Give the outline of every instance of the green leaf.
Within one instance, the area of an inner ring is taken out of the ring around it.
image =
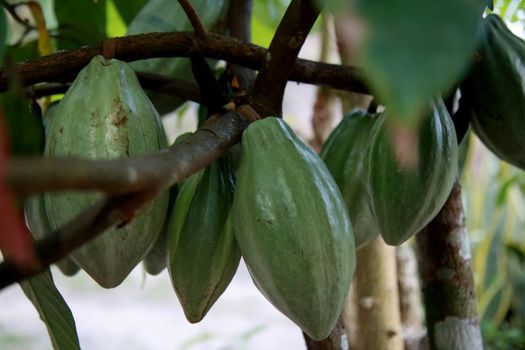
[[[480,0],[444,0],[440,1],[404,0],[394,0],[387,2],[379,0],[357,0],[357,9],[363,20],[366,34],[360,48],[359,59],[372,88],[382,102],[389,108],[391,116],[406,124],[414,125],[432,97],[451,88],[460,78],[466,68],[475,46],[475,38],[481,15]]]
[[[9,91],[0,95],[0,103],[3,107],[5,118],[6,118],[10,152],[14,155],[38,155],[42,153],[44,144],[44,129],[41,117],[33,112],[31,103],[28,99],[21,96],[21,92],[13,91]]]
[[[149,0],[113,0],[113,2],[123,20],[128,24],[132,21],[137,14],[144,6]]]
[[[29,60],[39,58],[38,45],[38,41],[34,40],[27,43],[21,46],[6,46],[4,54],[0,61],[0,66],[9,65],[22,62]]]
[[[251,24],[252,28],[252,40],[254,44],[264,47],[268,47],[278,26],[280,21],[283,16],[287,6],[291,2],[288,0],[255,0],[253,6],[253,11]]]
[[[111,37],[124,36],[126,32],[127,28],[127,24],[123,20],[120,14],[115,5],[113,0],[108,0],[106,8],[106,19],[107,17],[106,26],[106,36]]]
[[[20,285],[28,299],[32,302],[46,326],[52,343],[55,350],[69,350],[80,349],[79,341],[73,316],[70,309],[54,284],[51,273],[48,269],[47,271],[20,283]]]
[[[329,11],[334,14],[338,14],[344,6],[351,2],[352,1],[344,0],[314,0],[314,2],[320,10],[325,9]]]
[[[7,31],[8,29],[7,24],[7,20],[4,9],[0,7],[0,59],[3,55],[6,44],[7,38]]]
[[[106,38],[106,9],[107,7],[106,0],[100,0],[96,1],[90,0],[79,0],[75,1],[67,0],[55,0],[55,13],[59,26],[59,30],[60,34],[57,41],[58,50],[76,48],[85,45],[92,45],[98,43]]]

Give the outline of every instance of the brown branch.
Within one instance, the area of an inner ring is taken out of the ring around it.
[[[112,39],[115,43],[115,58],[124,61],[132,61],[149,58],[162,57],[188,57],[190,53],[198,47],[200,51],[205,57],[224,60],[228,62],[238,64],[255,70],[259,69],[268,51],[261,47],[252,44],[244,43],[234,38],[208,33],[205,39],[196,37],[193,33],[184,32],[180,33],[151,33]],[[70,81],[94,56],[102,54],[103,43],[96,46],[61,52],[34,60],[6,67],[0,71],[0,92],[6,91],[8,87],[9,77],[16,76],[24,87],[43,82],[59,82]],[[290,63],[292,70],[289,80],[318,85],[325,85],[333,88],[364,93],[370,91],[367,87],[361,70],[355,68],[298,59]]]
[[[68,158],[14,158],[9,161],[5,177],[5,181],[14,192],[21,195],[27,195],[36,193],[68,190],[83,191],[100,191],[109,195],[133,192],[144,190],[155,184],[160,174],[156,167],[148,167],[149,163],[155,164],[159,156],[153,156],[130,160],[123,159],[109,160],[92,160]]]
[[[160,75],[142,72],[137,72],[137,77],[143,89],[181,98],[185,100],[188,100],[200,103],[201,99],[197,84],[193,81],[167,77]],[[27,89],[26,96],[31,97],[38,98],[55,94],[65,93],[71,84],[70,82],[63,82],[61,83],[44,83],[32,86]]]
[[[165,191],[175,183],[200,170],[225,153],[228,148],[238,141],[245,126],[245,121],[236,111],[229,111],[206,125],[190,136],[187,141],[174,145],[167,151],[160,152],[143,161],[142,166],[153,166],[158,169],[152,170],[158,181],[154,186],[145,191],[123,194],[103,199],[58,230],[36,244],[36,251],[41,264],[30,270],[21,271],[11,262],[7,260],[0,264],[0,289],[14,283],[42,272],[46,267],[64,257],[105,230],[116,225],[122,225],[131,220],[136,212],[154,197]]]
[[[191,4],[190,4],[188,0],[178,0],[185,13],[189,20],[193,28],[196,35],[202,38],[206,37],[207,32],[202,22],[199,17],[199,16]]]
[[[251,24],[253,1],[251,0],[230,0],[228,16],[228,27],[230,36],[247,43],[251,42]],[[253,70],[237,65],[232,65],[232,70],[239,83],[239,87],[244,91],[249,92],[252,90],[255,80],[256,75]]]
[[[287,81],[294,68],[293,66],[308,34],[319,14],[317,7],[309,0],[292,0],[284,15],[273,38],[254,85],[252,107],[262,116],[275,115],[273,116],[282,115],[282,101]]]

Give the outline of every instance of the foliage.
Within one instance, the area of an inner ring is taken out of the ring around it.
[[[466,222],[472,241],[474,273],[479,310],[485,342],[496,349],[504,349],[512,339],[519,339],[525,336],[523,330],[525,319],[521,311],[525,306],[523,298],[523,285],[525,277],[517,271],[523,271],[522,263],[518,262],[508,247],[514,247],[515,251],[524,251],[525,243],[522,233],[525,228],[525,219],[523,215],[525,208],[525,174],[520,170],[500,161],[483,147],[478,139],[473,134],[470,138],[470,147],[462,181],[464,198],[466,209]]]
[[[494,12],[499,14],[503,18],[512,22],[516,22],[518,21],[523,22],[525,14],[525,1],[521,0],[496,0],[494,4]]]
[[[34,305],[38,312],[42,321],[46,324],[54,349],[59,350],[69,350],[80,349],[80,347],[73,316],[65,301],[54,285],[53,279],[50,271],[46,271],[45,273],[22,282],[20,285],[26,295]]]

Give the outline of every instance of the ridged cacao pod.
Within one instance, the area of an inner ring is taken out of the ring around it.
[[[45,155],[57,157],[76,157],[90,159],[132,158],[156,151],[166,146],[166,140],[158,114],[142,89],[134,73],[126,63],[97,56],[80,72],[60,103],[53,119],[46,142]],[[110,229],[72,253],[73,260],[102,286],[109,289],[120,284],[130,272],[143,258],[158,236],[166,215],[168,197],[166,193],[156,198],[149,204],[130,222],[124,226]],[[61,194],[45,194],[46,209],[52,229],[58,228],[102,198],[102,194],[69,192]]]
[[[168,268],[173,286],[182,305],[185,315],[190,322],[195,323],[200,321],[228,286],[236,271],[240,260],[240,253],[233,232],[230,215],[235,185],[235,180],[227,158],[223,157],[213,163],[205,169],[190,177],[183,185],[177,198],[168,232]]]
[[[432,104],[430,111],[422,121],[418,133],[418,143],[415,149],[417,163],[412,169],[401,165],[392,146],[392,139],[388,130],[387,117],[384,113],[373,127],[371,141],[365,167],[370,208],[380,228],[380,233],[387,244],[394,245],[400,245],[430,222],[442,207],[451,191],[458,169],[458,148],[454,126],[442,100],[440,99]]]
[[[371,133],[376,117],[363,110],[356,110],[347,114],[339,124],[332,132],[320,152],[321,157],[330,171],[342,194],[346,204],[352,224],[357,249],[379,234],[379,229],[369,207],[364,177],[364,164]]]
[[[144,267],[146,272],[152,275],[156,275],[162,272],[167,267],[167,254],[168,246],[167,242],[170,220],[170,215],[167,215],[160,234],[152,248],[147,254],[143,261]],[[177,196],[180,189],[182,187],[183,181],[182,181],[170,187],[169,194],[169,200],[167,212],[172,213]],[[183,142],[192,134],[188,132],[178,136],[174,143],[175,144]]]
[[[24,208],[27,224],[28,227],[33,237],[38,240],[43,238],[52,231],[45,207],[44,195],[38,195],[24,199]],[[70,257],[65,257],[56,264],[63,273],[68,276],[74,276],[79,270],[79,268]],[[43,122],[46,140],[55,111],[58,107],[58,101],[48,106],[48,107],[43,115]]]
[[[24,209],[28,227],[33,237],[38,240],[43,238],[47,235],[52,232],[45,208],[44,195],[38,195],[26,199],[24,202]],[[70,257],[66,257],[56,263],[56,264],[65,276],[73,276],[79,271],[79,267],[75,263]]]
[[[242,135],[242,155],[232,213],[234,230],[243,257],[256,284],[265,297],[279,310],[292,320],[313,339],[318,340],[326,338],[334,326],[344,305],[355,266],[355,247],[351,224],[344,201],[336,184],[324,163],[315,152],[301,141],[281,119],[270,117],[252,123]]]
[[[525,128],[525,75],[522,70],[525,60],[525,42],[510,31],[499,16],[492,14],[484,18],[480,27],[477,62],[473,64],[471,71],[461,85],[462,99],[466,100],[465,104],[471,108],[470,121],[475,133],[488,148],[501,159],[525,170],[525,138],[522,133]]]

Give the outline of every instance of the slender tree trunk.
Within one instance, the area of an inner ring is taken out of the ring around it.
[[[461,198],[460,184],[456,182],[450,195],[444,206],[438,214],[416,237],[418,261],[422,284],[426,314],[426,319],[430,349],[441,350],[478,350],[483,348],[476,305],[475,290],[472,271],[470,250],[468,238],[464,223],[464,213]]]
[[[396,256],[399,298],[404,342],[406,350],[418,350],[422,348],[422,344],[426,335],[426,330],[423,325],[423,315],[421,289],[418,277],[417,262],[414,250],[410,242],[407,242],[396,248]]]
[[[357,321],[357,350],[363,350],[373,349],[378,350],[400,350],[404,348],[400,315],[397,278],[395,248],[385,244],[379,236],[357,251],[357,261],[356,274],[354,278],[355,286],[355,300],[358,312]]]

